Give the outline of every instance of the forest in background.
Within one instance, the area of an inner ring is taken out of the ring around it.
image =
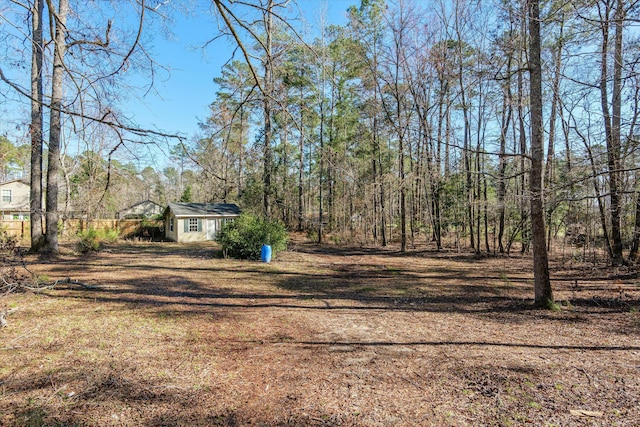
[[[328,235],[338,241],[357,241],[385,245],[393,239],[404,249],[415,242],[433,242],[439,250],[445,242],[489,254],[528,250],[532,238],[530,210],[531,133],[528,1],[398,1],[364,0],[348,9],[349,21],[345,26],[323,25],[317,36],[309,37],[289,19],[292,2],[264,1],[236,5],[222,1],[212,1],[212,8],[238,46],[237,57],[223,68],[200,134],[186,140],[134,128],[116,113],[116,78],[130,65],[142,70],[155,66],[134,31],[130,45],[107,43],[116,26],[86,26],[81,9],[72,9],[66,35],[66,71],[60,78],[65,90],[59,99],[65,137],[84,140],[87,149],[78,154],[58,153],[60,188],[58,213],[80,212],[93,217],[106,217],[135,201],[149,198],[160,203],[178,200],[239,203],[243,208],[283,220],[291,230],[307,231],[320,241]],[[639,81],[638,2],[615,0],[566,1],[541,1],[544,140],[543,198],[548,244],[561,237],[573,244],[601,245],[615,265],[636,258],[640,233],[639,139],[637,130]],[[149,144],[171,145],[169,168],[138,167],[126,158],[145,155]],[[52,39],[44,49],[54,70],[54,43]],[[156,4],[130,3],[149,13]],[[2,82],[17,91],[5,73]],[[91,1],[86,9],[101,7]]]

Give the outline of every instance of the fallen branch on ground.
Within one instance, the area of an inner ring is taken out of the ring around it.
[[[77,285],[85,289],[94,290],[100,289],[99,286],[90,285],[67,277],[68,278],[57,280],[49,284],[44,284],[43,282],[44,287],[40,287],[40,289],[53,289],[56,285],[60,284],[64,284]]]
[[[73,280],[69,278],[61,279],[51,282],[41,282],[24,280],[8,282],[4,277],[0,277],[0,295],[6,295],[10,293],[22,290],[38,293],[47,290],[51,290],[60,284],[76,285],[89,290],[95,290],[100,289],[100,287],[84,283],[77,280]]]
[[[0,296],[4,296],[14,292],[22,291],[41,292],[46,290],[50,290],[60,284],[76,285],[85,289],[94,290],[99,288],[70,278],[60,279],[50,283],[41,281],[36,274],[29,269],[21,251],[17,245],[18,242],[16,236],[11,236],[4,230],[0,230],[0,267]]]

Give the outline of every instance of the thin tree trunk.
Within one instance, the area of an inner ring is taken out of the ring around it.
[[[511,121],[512,108],[511,103],[511,80],[509,77],[505,83],[505,91],[503,99],[503,106],[501,126],[499,162],[499,170],[498,189],[497,193],[499,213],[498,246],[499,253],[504,253],[505,251],[503,240],[505,228],[505,219],[506,175],[507,166],[506,157],[506,144],[508,128]],[[511,70],[511,56],[510,54],[507,63],[507,75],[510,76]]]
[[[300,125],[299,148],[299,158],[298,181],[298,220],[297,229],[300,233],[303,229],[303,184],[304,152],[304,120],[303,97],[303,88],[300,84]]]
[[[491,252],[489,241],[489,221],[488,204],[489,206],[488,200],[487,181],[486,174],[483,173],[482,177],[483,191],[483,206],[484,228],[484,233],[485,249],[487,253]],[[483,161],[483,171],[484,169],[484,159]]]
[[[377,151],[377,157],[379,177],[379,186],[380,208],[380,232],[382,241],[381,244],[384,248],[387,246],[386,216],[385,188],[384,181],[384,177],[382,163],[382,157],[379,136],[376,129],[376,135],[375,135]]]
[[[272,85],[272,18],[273,0],[269,0],[268,4],[265,11],[265,30],[266,42],[265,46],[266,50],[264,64],[264,84],[265,92],[263,96],[264,143],[263,160],[263,210],[266,217],[270,216],[270,199],[272,191],[271,186],[272,164],[272,149],[271,145],[272,133],[272,126],[271,119],[272,109],[271,105]]]
[[[325,158],[324,150],[325,152],[324,143],[324,123],[325,119],[324,110],[324,90],[323,93],[323,97],[320,104],[320,133],[319,137],[320,139],[319,155],[320,159],[319,182],[319,202],[318,219],[317,240],[318,244],[322,244],[323,232],[323,226],[324,218],[323,205],[324,201],[323,199],[324,173],[325,163],[324,156]]]
[[[621,105],[622,101],[623,37],[623,26],[625,15],[625,6],[626,2],[623,0],[618,0],[614,19],[615,23],[614,56],[614,65],[613,88],[612,110],[613,114],[612,121],[612,145],[608,152],[610,169],[611,195],[612,239],[613,260],[615,265],[624,264],[622,237],[621,234],[621,220],[622,212],[620,190],[620,185],[622,184],[621,173]]]
[[[42,24],[44,9],[44,0],[34,0],[32,12],[32,26],[33,33],[32,38],[31,99],[31,138],[30,181],[30,222],[31,252],[38,252],[44,244],[43,235],[42,191],[43,143],[43,81],[42,77],[43,67],[43,28]]]
[[[519,136],[520,164],[520,185],[518,190],[522,201],[520,204],[520,214],[521,220],[525,220],[529,216],[524,202],[526,194],[526,181],[525,177],[526,171],[526,162],[527,146],[524,113],[522,105],[525,101],[524,94],[524,85],[522,73],[521,71],[518,76],[518,108]],[[530,238],[527,233],[528,227],[523,226],[521,236],[522,245],[521,249],[521,253],[524,253],[528,250]]]
[[[456,47],[458,58],[458,81],[460,92],[460,101],[463,114],[464,129],[463,140],[463,150],[465,181],[465,193],[467,204],[467,210],[466,215],[469,228],[470,244],[471,249],[475,249],[476,245],[474,240],[473,209],[474,200],[473,198],[470,150],[471,128],[469,114],[466,96],[466,88],[464,82],[464,77],[467,71],[464,69],[463,52],[462,50],[464,45],[460,28],[458,26],[458,20],[456,20],[456,26],[457,42]]]
[[[598,182],[598,169],[590,146],[584,135],[577,128],[573,129],[583,142],[587,153],[591,168],[592,176],[592,180],[594,188],[594,194],[595,194],[599,210],[599,214],[604,236],[607,253],[611,259],[612,257],[612,249],[610,239],[610,235],[607,224],[605,208],[602,199],[601,193]]]
[[[460,58],[459,78],[461,102],[462,106],[464,123],[463,148],[465,179],[465,189],[467,205],[467,222],[469,227],[470,245],[471,250],[476,248],[474,235],[473,214],[473,204],[474,202],[472,186],[471,155],[469,146],[471,129],[468,108],[467,104],[463,79],[464,74],[462,64],[462,59]]]
[[[378,242],[378,220],[379,216],[378,207],[378,174],[377,170],[376,149],[376,144],[375,127],[376,119],[373,120],[374,126],[374,134],[372,140],[372,151],[373,155],[372,162],[373,188],[372,194],[373,204],[373,234],[374,242],[377,246]]]
[[[622,20],[619,14],[622,7],[620,2],[615,13],[616,21],[615,25],[616,31],[614,42],[614,70],[612,104],[613,112],[613,118],[609,109],[608,88],[608,63],[610,31],[610,9],[607,3],[602,23],[602,42],[600,88],[601,98],[601,106],[603,113],[607,150],[607,155],[609,174],[609,183],[611,222],[611,233],[609,237],[611,241],[611,260],[613,265],[619,265],[623,263],[622,245],[620,229],[620,221],[619,174],[618,170],[620,147],[620,112],[621,70],[622,22],[618,28],[618,19]]]
[[[629,262],[633,264],[638,256],[638,254],[640,243],[640,191],[638,191],[636,195],[635,225],[634,230],[632,244],[629,255]]]
[[[405,154],[404,139],[405,131],[402,118],[401,120],[402,110],[402,105],[398,78],[399,72],[400,60],[397,56],[396,61],[395,95],[396,97],[396,112],[397,122],[396,124],[399,142],[398,151],[399,149],[399,156],[398,165],[399,169],[400,201],[401,237],[401,245],[400,249],[403,254],[407,249],[407,214],[406,201],[405,178]]]
[[[535,305],[550,308],[553,304],[553,295],[550,281],[546,240],[542,194],[542,171],[544,154],[543,141],[543,118],[541,46],[539,0],[529,0],[529,48],[530,98],[531,124],[531,171],[530,176],[532,240],[535,299]]]

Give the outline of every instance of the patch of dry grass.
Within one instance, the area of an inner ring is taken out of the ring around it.
[[[281,254],[272,264],[220,259],[215,245],[159,243],[118,244],[107,251],[79,258],[70,253],[55,260],[29,259],[33,270],[54,280],[68,277],[100,288],[91,290],[65,283],[41,294],[10,294],[4,302],[13,308],[8,327],[0,331],[0,426],[85,425],[97,426],[182,425],[550,425],[640,425],[640,338],[638,272],[553,270],[556,298],[566,305],[555,313],[531,308],[532,285],[528,259],[478,258],[471,255],[423,251],[402,255],[394,250],[313,246],[298,242],[294,250]]]

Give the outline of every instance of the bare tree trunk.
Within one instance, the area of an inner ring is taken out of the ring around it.
[[[298,220],[297,229],[300,233],[303,229],[303,181],[304,173],[303,175],[304,163],[304,120],[303,97],[303,86],[300,84],[300,125],[299,148],[298,189]]]
[[[43,148],[43,81],[42,77],[43,67],[43,28],[42,24],[44,9],[44,0],[34,0],[32,15],[32,27],[33,32],[32,39],[31,90],[31,135],[30,208],[31,252],[37,252],[41,249],[44,242],[43,237],[42,186]]]
[[[335,225],[335,210],[334,206],[335,188],[335,174],[334,170],[335,162],[335,125],[334,121],[335,117],[336,93],[336,86],[335,82],[336,76],[336,63],[332,61],[331,76],[330,80],[331,84],[329,112],[328,131],[328,148],[326,151],[326,160],[327,204],[327,232],[332,233]]]
[[[69,8],[68,0],[60,0],[57,13],[50,11],[51,15],[55,21],[55,40],[53,66],[49,144],[47,178],[46,211],[46,236],[45,251],[52,254],[57,254],[59,250],[58,245],[58,227],[59,215],[58,208],[60,147],[62,128],[61,123],[62,115],[61,111],[63,92],[64,60],[66,49],[66,21]]]
[[[512,108],[511,103],[511,79],[508,77],[504,85],[503,108],[501,122],[500,148],[499,163],[499,170],[498,189],[497,193],[499,214],[498,237],[497,235],[499,253],[504,253],[505,251],[503,240],[505,228],[505,220],[506,176],[507,165],[506,158],[506,144],[508,128],[511,121]],[[510,76],[511,72],[511,54],[509,54],[506,73]]]
[[[320,160],[319,181],[318,185],[319,189],[319,200],[318,219],[317,240],[318,244],[321,244],[323,239],[323,228],[324,216],[323,207],[324,199],[323,201],[324,171],[325,166],[324,155],[324,126],[325,122],[324,105],[324,90],[320,104],[320,130],[319,134],[320,141],[319,154]]]
[[[529,0],[529,49],[530,96],[531,130],[531,175],[530,179],[532,236],[535,301],[537,306],[550,308],[553,304],[553,296],[549,274],[542,194],[542,171],[544,154],[543,141],[543,120],[541,48],[539,0]]]
[[[385,248],[387,245],[386,216],[385,189],[383,168],[382,165],[382,156],[380,144],[380,140],[379,131],[376,126],[374,131],[375,144],[377,151],[377,158],[374,160],[377,161],[378,167],[379,178],[380,216],[380,234],[382,239],[381,244]]]
[[[587,138],[580,132],[576,126],[574,130],[583,142],[590,163],[595,196],[597,201],[599,212],[600,220],[604,235],[606,248],[608,255],[612,258],[612,250],[606,217],[605,207],[602,200],[603,198],[599,187],[598,178],[599,174],[595,159]]]
[[[555,67],[552,94],[552,101],[549,122],[549,135],[547,149],[547,157],[545,169],[545,193],[549,193],[554,181],[555,143],[557,113],[560,100],[559,90],[562,70],[562,60],[564,41],[563,35],[564,33],[564,15],[561,16],[560,31],[554,51],[554,63]],[[548,250],[551,250],[551,231],[552,227],[550,226],[554,209],[550,203],[547,207],[547,224],[548,226],[547,239]]]
[[[373,205],[373,227],[372,227],[374,243],[377,245],[378,243],[378,222],[379,215],[378,202],[378,194],[377,190],[378,186],[378,174],[377,170],[376,147],[376,121],[375,117],[373,121],[374,125],[372,143],[372,166],[373,184],[374,184],[372,193]]]
[[[400,249],[403,254],[407,249],[407,208],[406,204],[405,171],[405,141],[406,129],[402,115],[404,114],[403,109],[402,100],[406,98],[403,96],[404,92],[400,88],[400,69],[402,60],[400,50],[404,48],[402,41],[402,33],[396,36],[399,40],[396,41],[395,76],[394,81],[396,104],[396,122],[395,126],[397,131],[398,139],[398,145],[399,157],[398,162],[400,194],[400,208],[401,230],[401,245]]]
[[[462,53],[460,47],[458,47],[459,63],[458,75],[459,79],[461,106],[463,113],[464,126],[463,145],[464,168],[465,174],[465,184],[464,188],[467,202],[467,222],[469,227],[470,247],[474,250],[476,246],[474,238],[473,211],[473,201],[472,179],[470,145],[470,138],[471,128],[468,107],[466,99],[466,91],[463,78],[465,74],[463,67]],[[460,33],[458,31],[458,46],[462,46]]]
[[[401,226],[401,247],[400,249],[402,253],[406,252],[407,246],[407,216],[406,199],[405,178],[404,163],[405,159],[403,138],[400,138],[400,144],[399,148],[400,152],[399,160],[400,186],[400,204]]]
[[[608,150],[610,172],[611,194],[612,238],[613,262],[615,265],[624,264],[622,237],[621,234],[621,200],[619,187],[622,183],[621,174],[621,114],[622,92],[622,80],[623,58],[622,52],[623,46],[623,22],[625,18],[625,7],[626,1],[622,0],[618,0],[614,19],[615,23],[614,56],[614,65],[613,88],[612,110],[613,114],[611,139],[612,145]]]
[[[489,203],[488,201],[487,180],[486,175],[488,174],[482,173],[483,197],[483,211],[484,233],[485,249],[487,253],[491,252],[489,240],[489,216],[488,207]],[[484,157],[482,167],[484,172]]]
[[[629,262],[634,263],[638,255],[639,248],[640,244],[640,190],[636,195],[635,225],[634,230],[632,244],[629,255]]]
[[[528,217],[529,216],[524,202],[526,194],[526,180],[525,176],[526,170],[526,161],[527,147],[525,123],[523,107],[522,106],[525,101],[524,94],[524,85],[521,71],[518,76],[518,112],[519,134],[520,166],[520,185],[519,190],[522,201],[520,204],[520,217],[524,226]],[[529,227],[523,226],[521,236],[522,244],[521,253],[524,253],[528,250],[530,237],[527,232],[528,228]]]
[[[462,35],[463,31],[458,24],[462,23],[459,19],[455,19],[455,27],[457,43],[455,48],[456,50],[458,68],[457,73],[460,98],[460,108],[462,109],[464,126],[463,135],[463,143],[462,156],[464,160],[464,172],[465,178],[464,193],[466,201],[466,223],[469,228],[470,249],[476,249],[476,244],[474,234],[474,211],[473,207],[474,203],[471,163],[471,153],[470,149],[471,139],[471,126],[469,114],[469,105],[467,101],[467,89],[464,80],[466,74],[463,47],[465,43]],[[455,2],[456,8],[459,3]]]
[[[265,46],[266,50],[264,64],[264,86],[265,92],[263,96],[264,141],[263,162],[263,210],[266,217],[270,216],[270,199],[272,191],[271,185],[272,165],[272,149],[271,145],[272,133],[272,124],[271,122],[272,108],[271,104],[272,86],[272,16],[273,0],[270,0],[264,11],[265,14],[264,19],[266,42]]]
[[[608,63],[610,31],[610,20],[611,10],[609,4],[606,4],[603,18],[601,24],[602,37],[601,68],[600,91],[606,139],[609,180],[611,223],[611,260],[613,265],[619,265],[623,263],[620,214],[620,202],[619,187],[620,175],[619,168],[620,146],[620,110],[621,106],[622,36],[623,5],[619,1],[615,14],[615,24],[616,32],[614,42],[614,69],[612,103],[613,118],[609,109],[608,88]]]

